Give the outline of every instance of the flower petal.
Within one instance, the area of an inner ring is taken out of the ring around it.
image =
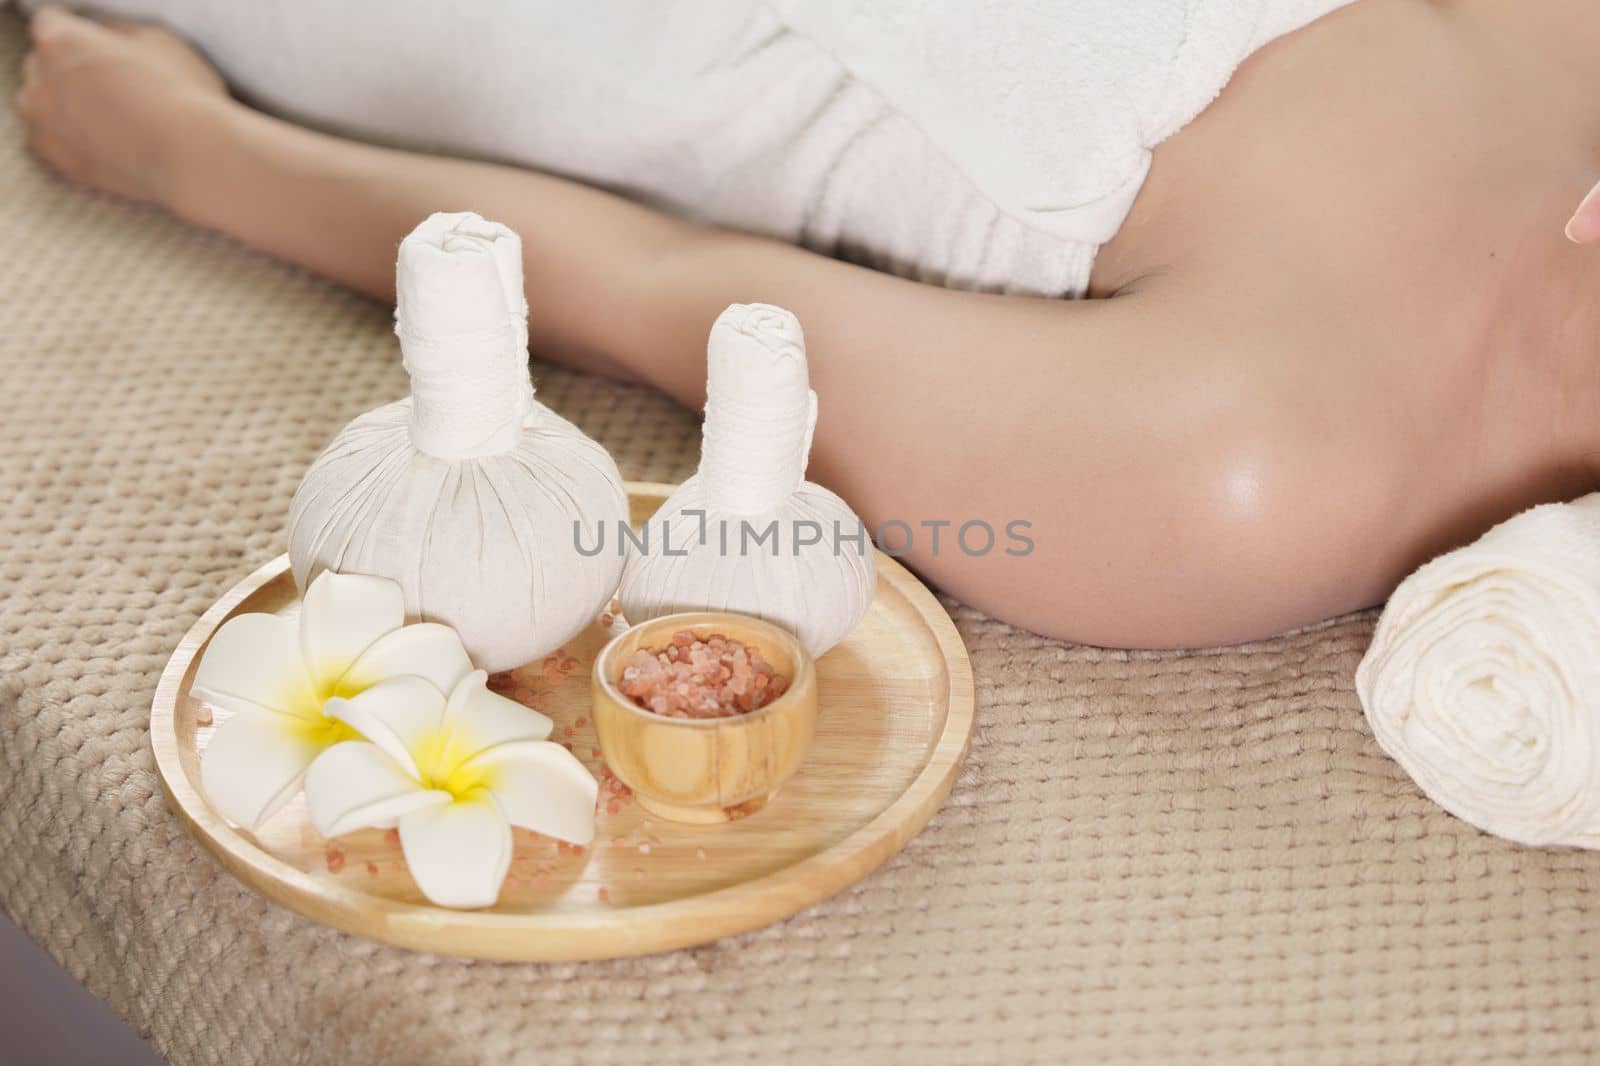
[[[541,741],[549,736],[553,727],[552,721],[540,712],[487,690],[487,674],[479,669],[461,680],[450,693],[444,720],[451,756],[458,761],[465,761],[496,745],[516,741]]]
[[[302,723],[303,727],[315,720],[302,717],[289,707],[279,708],[267,707],[249,700],[214,690],[208,690],[202,693],[191,686],[190,697],[227,713],[216,717],[219,723],[226,720],[230,715],[242,713],[273,714]]]
[[[336,697],[329,700],[325,709],[328,716],[348,724],[379,748],[413,779],[420,779],[422,771],[414,755],[439,733],[445,705],[445,696],[425,678],[409,675],[389,677],[349,699]]]
[[[407,864],[422,893],[435,904],[448,907],[473,908],[489,906],[496,901],[510,863],[512,848],[511,825],[494,801],[485,793],[476,798],[447,806],[413,811],[399,818],[399,833]]]
[[[194,697],[208,702],[223,703],[228,696],[301,717],[321,716],[301,651],[296,624],[291,620],[270,614],[248,613],[229,619],[213,636],[204,651],[191,688]]]
[[[470,760],[470,768],[484,772],[484,785],[494,796],[511,823],[570,843],[586,844],[593,840],[598,783],[576,757],[562,745],[544,741],[523,741],[501,744]]]
[[[345,741],[326,749],[311,765],[305,780],[306,805],[313,825],[324,837],[333,837],[362,828],[392,828],[400,817],[411,811],[450,804],[450,794],[424,788],[376,744],[360,741]]]
[[[333,695],[335,684],[364,651],[386,634],[401,628],[405,621],[403,591],[397,583],[384,578],[324,571],[312,581],[305,593],[299,625],[299,638],[305,663],[321,696]]]
[[[405,674],[426,678],[442,693],[450,693],[461,678],[471,673],[472,665],[459,637],[451,627],[435,623],[419,623],[402,627],[380,638],[361,655],[347,673],[344,680],[345,686],[360,688],[370,686],[385,678]]]
[[[252,831],[293,798],[308,766],[325,747],[304,721],[254,707],[239,706],[233,715],[217,727],[201,756],[201,781],[208,800],[225,818]]]

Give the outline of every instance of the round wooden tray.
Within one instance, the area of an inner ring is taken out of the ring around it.
[[[652,818],[626,795],[614,796],[603,784],[594,843],[578,851],[518,829],[511,869],[496,906],[482,911],[454,911],[429,905],[408,875],[395,835],[371,829],[326,841],[312,828],[299,798],[253,833],[232,827],[210,806],[199,787],[199,756],[222,713],[191,698],[189,689],[201,649],[226,619],[243,612],[295,613],[298,599],[285,556],[264,566],[225,594],[185,635],[162,674],[149,725],[157,767],[172,805],[189,830],[231,873],[276,902],[343,931],[421,951],[500,960],[575,960],[640,955],[703,943],[781,920],[846,888],[883,863],[925,825],[947,796],[970,737],[975,707],[970,661],[954,625],[927,589],[900,564],[879,553],[879,588],[868,615],[849,638],[818,661],[821,708],[815,745],[799,771],[767,807],[747,819],[720,825],[683,825]],[[598,777],[604,774],[590,712],[590,665],[611,632],[597,623],[553,656],[500,676],[503,691],[549,715],[556,723],[553,739],[567,743]],[[629,483],[634,522],[643,521],[665,500],[671,486]]]

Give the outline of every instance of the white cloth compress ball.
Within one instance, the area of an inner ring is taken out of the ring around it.
[[[491,671],[506,670],[549,653],[583,629],[614,593],[624,563],[614,552],[586,558],[577,549],[579,528],[590,538],[597,527],[613,528],[628,515],[627,498],[614,462],[598,444],[534,399],[528,368],[520,241],[509,229],[473,214],[434,214],[403,240],[398,261],[396,327],[412,387],[411,397],[368,412],[349,423],[308,469],[294,497],[289,520],[289,551],[296,583],[303,591],[322,569],[386,577],[402,585],[408,615],[455,627],[476,665]]]
[[[803,332],[795,316],[780,308],[760,304],[731,306],[714,322],[709,339],[707,398],[700,469],[663,504],[631,549],[618,600],[630,623],[681,610],[731,610],[767,619],[793,631],[813,656],[820,656],[844,638],[865,615],[876,592],[875,550],[861,521],[838,495],[804,479],[817,413],[816,395],[810,390]]]

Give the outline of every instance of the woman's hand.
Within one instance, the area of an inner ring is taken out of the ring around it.
[[[93,21],[55,8],[44,8],[33,17],[30,26],[33,49],[24,61],[23,84],[15,103],[31,151],[68,181],[138,201],[167,205],[174,169],[180,165],[185,125],[200,110],[229,100],[222,78],[189,45],[170,32],[153,26]]]
[[[1600,185],[1596,185],[1577,210],[1567,227],[1566,234],[1572,241],[1582,244],[1600,241]]]

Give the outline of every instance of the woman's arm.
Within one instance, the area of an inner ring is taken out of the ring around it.
[[[225,99],[196,108],[169,185],[169,207],[179,216],[385,301],[393,300],[395,251],[402,237],[433,211],[471,210],[504,223],[523,236],[532,349],[562,364],[634,380],[651,380],[649,361],[626,343],[629,326],[646,336],[661,323],[640,320],[642,289],[652,264],[696,237],[696,228],[608,193],[555,177],[500,165],[421,154],[348,141],[286,123]]]
[[[180,39],[157,27],[99,23],[47,8],[32,23],[36,45],[19,105],[35,151],[71,180],[167,208],[183,218],[380,299],[393,300],[395,248],[420,219],[437,210],[473,210],[509,225],[524,238],[532,345],[540,355],[566,364],[642,378],[695,405],[703,386],[705,332],[729,302],[764,300],[790,306],[805,323],[814,353],[834,351],[849,377],[839,385],[905,391],[953,366],[966,367],[969,352],[1034,350],[1058,330],[1095,332],[1115,314],[1105,307],[949,292],[839,262],[775,241],[693,225],[579,183],[514,167],[427,155],[340,139],[251,110],[228,96],[219,77]]]

